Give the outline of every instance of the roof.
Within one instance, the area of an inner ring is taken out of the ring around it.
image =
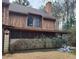
[[[9,0],[2,0],[2,3],[7,4],[9,4]]]
[[[51,16],[53,15],[50,15],[47,13],[43,11],[41,11],[37,9],[31,7],[27,7],[17,4],[12,3],[12,4],[9,5],[9,11],[19,13],[23,14],[27,14],[31,13],[32,14],[41,15],[42,17],[51,19],[55,20],[55,17]]]

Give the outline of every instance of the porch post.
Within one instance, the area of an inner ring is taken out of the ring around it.
[[[9,51],[9,35],[10,37],[9,32],[10,34],[9,30],[4,30],[4,53],[10,52]]]

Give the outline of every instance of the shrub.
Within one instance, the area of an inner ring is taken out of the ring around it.
[[[29,39],[20,39],[11,44],[11,46],[10,50],[13,51],[24,50],[29,49],[42,48],[58,48],[62,46],[64,44],[65,40],[63,39],[60,38],[62,37],[51,37],[53,38],[42,36],[41,38]]]
[[[48,38],[46,38],[46,48],[52,48],[52,39]]]
[[[70,33],[68,41],[69,45],[72,46],[76,47],[76,30],[75,26],[73,27],[70,29],[69,28]]]
[[[29,49],[42,48],[44,47],[44,42],[40,39],[22,39],[18,40],[15,42],[11,44],[10,50],[13,51],[24,50]]]
[[[62,47],[62,45],[67,43],[67,41],[66,40],[61,38],[62,37],[53,37],[52,40],[52,44],[53,48],[58,48]]]
[[[11,44],[10,49],[11,51],[22,50],[28,47],[27,44],[28,42],[24,40],[17,40],[17,41]]]

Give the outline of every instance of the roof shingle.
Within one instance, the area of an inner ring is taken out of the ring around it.
[[[9,4],[9,0],[2,0],[2,3]]]
[[[32,14],[41,15],[42,17],[51,19],[55,20],[55,16],[54,18],[52,15],[50,15],[43,11],[41,11],[37,9],[35,9],[31,7],[27,7],[17,4],[10,4],[9,7],[9,11],[14,12],[25,14],[32,13]]]

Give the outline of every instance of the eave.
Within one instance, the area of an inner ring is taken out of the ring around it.
[[[3,26],[6,30],[6,28],[12,30],[19,30],[27,32],[27,31],[34,32],[47,32],[52,33],[65,34],[69,34],[71,32],[64,31],[54,30],[50,30],[39,28],[35,28],[31,27],[33,28],[29,27],[25,28],[20,27],[8,26],[5,25]]]

